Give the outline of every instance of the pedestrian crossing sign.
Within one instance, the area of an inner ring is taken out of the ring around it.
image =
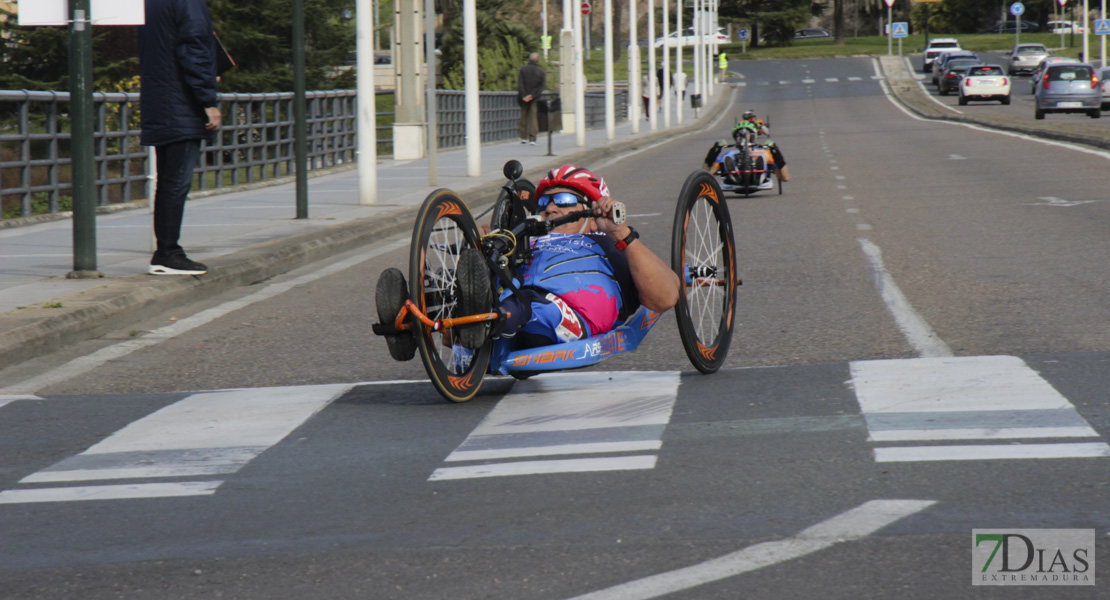
[[[1095,21],[1095,35],[1110,35],[1110,19],[1100,19]]]
[[[893,22],[892,36],[896,38],[904,38],[908,36],[908,24],[905,22]]]

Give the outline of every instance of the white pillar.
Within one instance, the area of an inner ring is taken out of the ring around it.
[[[609,141],[615,139],[615,99],[613,57],[612,43],[613,37],[612,0],[604,0],[604,64],[605,86],[605,107],[606,137]]]
[[[373,27],[374,11],[372,0],[357,0],[356,11],[356,52],[358,65],[363,66],[369,65],[369,68],[359,68],[357,76],[358,106],[357,125],[359,134],[358,139],[358,146],[359,204],[364,205],[373,205],[377,203],[376,151],[377,147],[376,134],[376,102],[374,82],[374,31]]]
[[[704,102],[702,84],[702,76],[703,48],[699,15],[700,11],[700,0],[694,0],[692,23],[695,39],[693,51],[694,84],[693,93],[701,96]]]
[[[1089,52],[1089,32],[1090,28],[1089,23],[1089,11],[1088,0],[1083,0],[1083,16],[1082,20],[1083,34],[1083,62],[1092,62]],[[1020,26],[1016,29],[1020,31]]]
[[[581,147],[586,146],[585,133],[585,81],[583,59],[583,33],[582,12],[577,5],[573,11],[574,37],[574,67],[576,104],[575,111],[575,124],[576,146]]]
[[[647,3],[647,49],[649,53],[648,62],[648,75],[647,75],[649,95],[648,94],[649,116],[649,126],[652,131],[657,130],[657,119],[658,113],[657,96],[656,92],[658,83],[656,74],[655,53],[654,47],[655,39],[654,16],[654,7],[653,0],[648,0]]]
[[[640,132],[640,123],[639,119],[642,100],[640,89],[640,64],[637,34],[638,29],[636,7],[636,0],[628,0],[629,8],[629,29],[630,41],[628,49],[629,111],[629,118],[632,123],[632,132],[635,134]]]
[[[481,141],[478,66],[476,16],[476,0],[463,0],[464,44],[465,129],[466,133],[465,144],[467,155],[467,176],[474,177],[481,177]]]
[[[1100,55],[1101,67],[1105,67],[1107,63],[1106,57],[1107,47],[1107,35],[1100,35]],[[1101,3],[1100,19],[1105,20],[1106,18],[1106,0],[1102,0]]]
[[[541,9],[542,31],[541,46],[543,46],[543,55],[546,62],[549,55],[548,40],[548,25],[547,0],[543,0]]]
[[[667,45],[669,42],[669,0],[661,0],[663,10],[662,17],[662,34],[665,41],[662,50],[663,65],[662,66],[663,71],[662,90],[662,113],[664,117],[663,122],[664,129],[671,127],[671,109],[672,105],[671,98],[669,80],[670,82],[670,49]],[[678,31],[676,37],[682,35]]]
[[[682,23],[683,0],[676,0],[676,8],[675,29],[680,39],[684,34]],[[682,62],[683,58],[683,44],[679,43],[675,49],[675,71],[684,70]],[[682,91],[678,90],[676,98],[677,102],[677,124],[683,124],[683,104]]]

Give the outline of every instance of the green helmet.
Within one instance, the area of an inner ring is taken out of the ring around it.
[[[742,121],[734,125],[732,132],[732,137],[736,137],[742,130],[746,130],[752,133],[758,133],[758,128],[756,124],[750,121]]]

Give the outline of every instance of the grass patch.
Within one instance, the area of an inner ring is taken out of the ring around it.
[[[810,40],[795,42],[792,46],[748,48],[746,52],[741,52],[742,46],[738,43],[721,46],[731,60],[826,58],[852,56],[878,56],[887,54],[887,38],[883,36],[846,38],[844,44],[837,45],[833,39]],[[1011,50],[1015,43],[1015,34],[949,34],[933,33],[930,37],[952,37],[958,40],[962,48],[978,52],[1005,52]],[[1076,35],[1073,40],[1071,35],[1062,35],[1065,48],[1061,50],[1061,35],[1049,33],[1023,33],[1020,37],[1020,43],[1042,43],[1056,54],[1062,56],[1077,57],[1082,48],[1082,35]],[[925,35],[919,34],[902,38],[903,55],[923,52],[926,42]],[[898,39],[892,43],[892,50],[896,54],[898,50]],[[1097,39],[1091,46],[1093,56],[1097,51]]]

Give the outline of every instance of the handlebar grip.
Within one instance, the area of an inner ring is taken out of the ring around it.
[[[611,218],[613,222],[619,225],[624,223],[627,218],[627,213],[625,205],[621,202],[614,202],[611,212],[612,216]]]

